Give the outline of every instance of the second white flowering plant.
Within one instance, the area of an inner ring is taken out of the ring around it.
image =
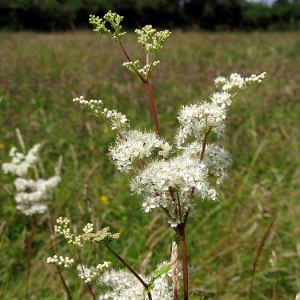
[[[106,271],[95,269],[87,271],[82,263],[79,269],[80,277],[89,283],[89,276],[99,275],[99,284],[111,287],[110,291],[103,295],[99,299],[150,299],[180,299],[178,278],[183,278],[183,299],[188,299],[189,295],[188,266],[188,260],[185,231],[189,217],[197,218],[202,201],[217,201],[218,196],[216,187],[223,183],[227,176],[227,169],[232,165],[232,158],[228,151],[214,143],[209,143],[209,137],[214,134],[218,138],[224,137],[226,127],[225,123],[228,118],[228,110],[235,96],[241,91],[253,84],[260,83],[265,77],[265,73],[244,78],[238,74],[234,73],[227,77],[220,76],[214,80],[216,91],[203,101],[182,106],[178,114],[179,125],[173,142],[168,142],[161,136],[159,122],[150,89],[149,77],[154,67],[158,64],[157,55],[163,47],[166,40],[171,34],[168,30],[158,32],[149,25],[136,32],[139,44],[145,53],[145,65],[141,67],[139,61],[132,61],[122,43],[122,39],[125,34],[120,24],[123,17],[109,11],[102,19],[94,16],[90,16],[90,23],[94,25],[95,31],[108,36],[118,43],[127,60],[123,65],[138,76],[144,86],[152,113],[155,130],[151,131],[131,129],[129,118],[114,109],[105,108],[102,100],[87,100],[82,96],[73,100],[92,110],[95,115],[103,120],[116,134],[115,142],[109,147],[109,158],[120,172],[132,172],[130,187],[132,193],[140,195],[142,200],[141,205],[145,214],[155,210],[158,217],[166,218],[170,225],[176,232],[182,255],[182,277],[178,270],[177,255],[173,256],[170,263],[162,263],[149,279],[136,274],[129,266],[125,264],[132,274],[127,272],[110,270],[110,264],[105,263]],[[108,231],[93,233],[92,228],[86,229],[82,235],[73,238],[68,229],[62,229],[61,225],[55,232],[66,237],[69,242],[74,245],[77,250],[88,241],[104,244],[114,255],[118,256],[110,247],[110,242],[119,237],[118,233],[112,236]],[[71,261],[55,257],[47,259],[49,263],[66,264],[68,268]],[[60,219],[58,224],[66,224],[67,220]],[[168,276],[172,282],[164,281]]]

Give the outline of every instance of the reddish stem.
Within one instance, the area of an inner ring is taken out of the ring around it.
[[[205,134],[202,146],[202,149],[200,157],[200,162],[204,161],[203,160],[206,147],[207,142],[207,138],[212,129],[212,126]]]
[[[158,120],[154,104],[151,94],[150,88],[148,80],[148,75],[146,79],[137,71],[139,70],[135,70],[135,72],[144,84],[147,91],[147,94],[149,102],[152,112],[156,128],[156,132],[158,137],[161,138],[160,131],[159,127]],[[123,46],[121,42],[119,42],[121,48],[128,61],[131,62],[131,60],[129,56]]]
[[[84,274],[84,270],[83,263],[80,251],[78,250],[77,249],[77,254],[79,259],[83,274]],[[96,300],[96,298],[93,292],[89,283],[87,282],[86,281],[87,288],[88,286],[89,291],[92,296],[94,300]]]
[[[121,48],[128,61],[130,62],[132,61],[124,48],[121,42],[119,42]],[[138,71],[139,70],[135,70],[135,72],[142,81],[145,82],[145,80]]]
[[[31,219],[31,231],[29,245],[28,252],[27,269],[27,276],[26,280],[27,280],[26,284],[26,288],[25,299],[28,299],[29,283],[30,274],[31,268],[31,262],[32,250],[32,246],[34,234],[34,229],[35,225],[34,220],[34,216],[32,216]]]
[[[146,90],[147,90],[147,94],[150,106],[151,106],[151,108],[154,120],[156,128],[156,133],[159,138],[161,138],[160,130],[159,127],[158,120],[154,104],[151,94],[150,87],[148,81],[144,82]]]
[[[186,245],[185,228],[186,222],[183,223],[178,225],[177,227],[177,231],[179,235],[180,245],[181,246],[182,258],[183,277],[184,291],[184,300],[188,300],[188,266],[187,249]],[[187,219],[188,218],[185,218],[185,222]]]

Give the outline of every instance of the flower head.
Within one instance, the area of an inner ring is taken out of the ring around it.
[[[95,233],[89,232],[85,232],[87,233],[83,234],[80,236],[82,240],[87,241],[95,242],[100,244],[101,243],[108,244],[112,241],[119,238],[120,237],[120,233],[117,233],[113,234],[108,231],[110,231],[110,227],[106,227],[101,230]]]
[[[123,133],[121,139],[118,135],[114,145],[109,148],[109,156],[113,164],[115,164],[120,171],[127,171],[133,168],[133,162],[137,159],[143,159],[149,157],[158,147],[158,155],[164,157],[168,155],[172,147],[165,141],[157,137],[156,133],[152,132],[145,132],[134,130],[130,130]]]
[[[16,151],[18,150],[14,147],[10,149],[9,155],[12,159],[10,163],[3,163],[2,168],[2,169],[5,174],[10,173],[15,176],[21,177],[25,177],[27,175],[29,168],[36,164],[39,158],[39,157],[38,153],[40,148],[40,144],[36,144],[35,146],[28,151],[27,155]]]
[[[118,42],[120,42],[122,37],[127,33],[125,32],[121,32],[122,27],[120,24],[122,21],[124,17],[110,11],[104,15],[103,19],[98,17],[99,16],[91,15],[89,20],[90,24],[94,25],[95,29],[93,30],[100,33],[100,34],[104,34],[110,37],[114,40]],[[111,32],[111,30],[106,28],[106,23],[108,22],[114,31],[115,32]]]
[[[16,188],[18,192],[14,197],[17,204],[16,208],[26,215],[29,216],[36,214],[41,214],[47,212],[48,206],[45,201],[51,199],[52,197],[51,193],[53,188],[60,182],[60,176],[55,176],[46,180],[42,179],[38,179],[37,181],[24,179],[25,178],[17,178],[14,183]]]

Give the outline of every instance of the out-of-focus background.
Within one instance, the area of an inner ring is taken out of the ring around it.
[[[300,4],[298,0],[254,0],[250,1],[244,0],[121,0],[61,0],[16,0],[12,1],[0,0],[0,28],[7,30],[28,30],[49,31],[82,29],[88,27],[88,18],[90,14],[103,15],[109,10],[114,11],[125,17],[124,24],[127,28],[135,28],[149,23],[156,27],[161,27],[189,29],[199,28],[209,30],[235,30],[239,29],[248,30],[258,29],[279,30],[292,30],[299,29],[300,11]]]
[[[88,99],[102,99],[106,107],[117,109],[129,117],[133,129],[155,129],[144,86],[135,75],[121,66],[126,59],[116,42],[94,32],[88,22],[89,14],[103,16],[109,9],[125,16],[123,27],[128,33],[121,41],[132,60],[146,60],[132,29],[150,24],[159,29],[169,29],[173,33],[158,56],[160,62],[149,79],[163,137],[172,143],[178,124],[176,118],[179,106],[207,99],[214,90],[213,79],[220,75],[227,76],[235,72],[247,76],[267,71],[267,76],[263,83],[250,87],[235,97],[229,113],[226,139],[216,141],[232,153],[234,161],[227,180],[219,189],[219,203],[199,202],[199,219],[190,219],[187,225],[187,237],[189,260],[197,272],[190,278],[190,289],[216,293],[215,299],[237,300],[248,299],[253,263],[257,249],[269,225],[274,222],[257,262],[252,299],[293,299],[300,288],[300,136],[299,132],[300,108],[300,1],[279,0],[275,1],[201,0],[178,1],[166,0],[68,0],[0,0],[0,163],[9,162],[9,150],[14,146],[22,150],[16,135],[16,127],[21,131],[27,150],[37,143],[42,144],[39,166],[40,177],[48,178],[54,175],[54,170],[61,156],[61,181],[54,191],[48,214],[35,216],[36,225],[32,251],[32,263],[28,299],[64,300],[64,291],[54,267],[46,264],[46,258],[52,255],[50,243],[51,226],[59,216],[67,216],[71,221],[72,229],[79,233],[91,218],[84,190],[88,186],[96,230],[109,225],[112,232],[122,232],[121,238],[112,246],[137,270],[151,251],[153,255],[146,265],[147,272],[153,269],[157,263],[169,258],[174,232],[163,219],[156,219],[155,212],[145,215],[142,210],[140,198],[131,195],[128,186],[130,174],[121,174],[108,162],[107,149],[115,137],[102,121],[71,100],[81,95]],[[30,235],[30,219],[15,209],[13,178],[0,170],[0,300],[25,299],[28,247]],[[109,259],[115,268],[122,267],[105,249],[91,247],[83,252],[84,263],[91,266]],[[72,274],[64,271],[73,299],[91,299],[84,284]],[[76,258],[75,251],[60,238],[55,238],[55,247],[58,254]],[[91,286],[97,296],[102,291],[93,281]],[[269,263],[275,251],[277,258],[275,265]],[[200,299],[195,295],[190,299]]]

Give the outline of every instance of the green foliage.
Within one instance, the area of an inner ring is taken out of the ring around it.
[[[262,3],[248,3],[246,9],[242,11],[242,15],[244,26],[245,26],[250,29],[257,28],[266,29],[269,25],[271,20],[272,14],[271,10],[264,4]]]
[[[300,22],[300,1],[277,0],[272,6],[250,1],[238,0],[224,0],[220,1],[214,0],[142,0],[104,0],[100,1],[86,0],[42,0],[38,1],[30,0],[18,0],[12,1],[0,0],[0,28],[6,30],[17,30],[32,29],[38,31],[47,31],[62,30],[87,27],[89,15],[104,15],[108,10],[115,11],[120,15],[125,16],[125,28],[136,28],[151,24],[157,28],[198,28],[211,30],[254,29],[289,30],[298,30]]]
[[[201,203],[199,220],[190,220],[187,233],[190,263],[195,266],[197,272],[191,279],[191,288],[195,290],[213,291],[218,299],[246,299],[256,250],[272,217],[274,226],[266,242],[257,267],[253,295],[254,299],[272,299],[274,269],[268,264],[273,249],[278,255],[277,274],[280,300],[293,299],[299,290],[299,259],[296,247],[300,244],[298,214],[299,208],[300,133],[299,129],[300,109],[299,104],[300,84],[299,80],[300,46],[297,33],[221,33],[174,32],[160,55],[161,63],[156,68],[157,76],[152,79],[152,91],[162,129],[162,136],[169,140],[177,127],[176,114],[181,105],[203,99],[212,92],[211,79],[221,75],[227,75],[235,71],[245,75],[267,70],[268,76],[263,85],[253,90],[245,91],[233,104],[228,125],[226,142],[235,158],[229,181],[224,181],[220,203]],[[141,261],[153,250],[153,256],[148,269],[152,269],[160,261],[169,256],[173,232],[162,220],[156,220],[155,215],[143,216],[137,197],[131,196],[127,186],[129,182],[110,165],[106,153],[113,136],[100,119],[95,118],[89,110],[80,108],[72,103],[72,99],[82,93],[87,98],[98,98],[128,115],[134,129],[138,123],[148,129],[152,118],[143,88],[137,78],[122,68],[123,57],[110,39],[98,39],[96,33],[79,32],[72,34],[47,34],[23,33],[1,34],[0,63],[0,162],[9,161],[8,152],[13,145],[19,147],[15,132],[16,126],[22,133],[28,149],[39,141],[43,144],[41,155],[45,177],[51,176],[59,156],[63,156],[61,172],[62,181],[56,189],[50,211],[52,224],[61,215],[70,216],[72,227],[79,231],[90,219],[83,191],[84,184],[88,184],[96,221],[95,230],[109,225],[112,232],[122,232],[122,238],[114,242],[114,249],[138,269]],[[27,247],[30,229],[28,218],[14,212],[12,181],[0,171],[0,246],[1,250],[0,271],[0,299],[23,299],[25,288]],[[49,242],[48,221],[44,215],[40,217],[34,239],[30,291],[31,299],[62,299],[63,290],[54,269],[46,265],[45,258],[52,255]],[[85,299],[86,287],[66,273],[74,299]],[[91,245],[83,254],[88,262],[94,263],[95,252],[103,261],[112,259],[102,248],[98,250]],[[123,41],[131,53],[136,53],[136,34],[127,34]],[[58,253],[72,254],[70,248],[57,238],[55,245]],[[110,204],[102,204],[101,195],[107,196]],[[111,264],[122,267],[116,260]],[[200,299],[196,293],[191,299]],[[96,294],[101,293],[94,285]]]

